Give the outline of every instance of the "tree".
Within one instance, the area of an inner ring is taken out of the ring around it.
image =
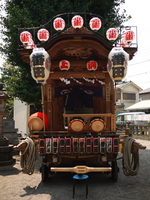
[[[77,0],[61,0],[63,1],[55,0],[9,0],[5,0],[5,4],[0,7],[1,11],[5,10],[6,15],[0,17],[1,32],[3,35],[4,44],[0,44],[0,49],[3,54],[7,59],[6,65],[2,70],[2,80],[6,85],[6,87],[9,91],[13,97],[17,97],[21,100],[28,103],[36,103],[40,98],[40,86],[32,79],[30,71],[30,66],[23,62],[20,55],[17,53],[19,35],[18,37],[18,28],[29,27],[35,27],[44,24],[48,21],[53,17],[58,14],[66,12],[88,12],[97,14],[101,16],[105,19],[105,23],[109,23],[113,27],[121,25],[125,21],[126,21],[130,18],[125,11],[119,15],[120,4],[124,4],[124,0],[103,0],[99,1],[93,0],[83,0],[85,1]]]

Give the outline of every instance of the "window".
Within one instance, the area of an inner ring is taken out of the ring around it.
[[[135,93],[123,93],[123,99],[126,100],[136,100],[136,96]]]

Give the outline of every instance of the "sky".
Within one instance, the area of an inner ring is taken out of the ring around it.
[[[150,17],[149,0],[142,0],[142,2],[138,0],[125,0],[125,5],[124,3],[122,7],[121,5],[121,9],[126,9],[128,15],[130,15],[133,17],[123,25],[133,26],[137,26],[138,46],[138,50],[134,57],[130,62],[129,60],[128,66],[127,75],[124,80],[130,81],[130,80],[134,82],[136,84],[143,89],[145,89],[150,88],[150,21],[149,23]],[[4,60],[0,57],[0,66],[1,66]],[[1,2],[5,0],[0,0]],[[1,43],[1,38],[0,41]]]
[[[125,80],[130,81],[130,80],[134,82],[136,84],[143,89],[145,89],[150,88],[150,25],[149,21],[150,17],[149,0],[144,0],[140,1],[136,0],[125,0],[125,5],[121,6],[125,9],[126,9],[128,14],[132,16],[132,19],[125,23],[125,25],[133,26],[137,26],[138,46],[138,50],[137,52],[131,61],[129,61],[128,66],[127,77],[126,75]]]

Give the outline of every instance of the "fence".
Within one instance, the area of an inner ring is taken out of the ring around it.
[[[132,136],[133,138],[138,139],[150,140],[150,123],[146,124],[129,124],[129,132]]]

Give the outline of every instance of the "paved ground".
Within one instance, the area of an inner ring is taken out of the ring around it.
[[[12,167],[0,167],[0,200],[72,200],[72,173],[58,173],[52,176],[47,183],[41,182],[41,175],[39,172],[39,168],[40,164],[38,161],[36,164],[35,172],[32,176],[21,173],[20,165],[20,157],[15,155],[16,159],[16,164]],[[110,175],[95,173],[89,173],[89,191],[88,200],[134,200],[132,199],[141,200],[150,200],[150,141],[138,140],[136,140],[148,148],[145,150],[140,150],[140,169],[138,175],[132,177],[128,177],[123,174],[121,160],[118,160],[118,165],[120,169],[119,177],[117,182],[111,182]],[[85,200],[85,186],[83,182],[77,182],[76,189],[75,200]]]

